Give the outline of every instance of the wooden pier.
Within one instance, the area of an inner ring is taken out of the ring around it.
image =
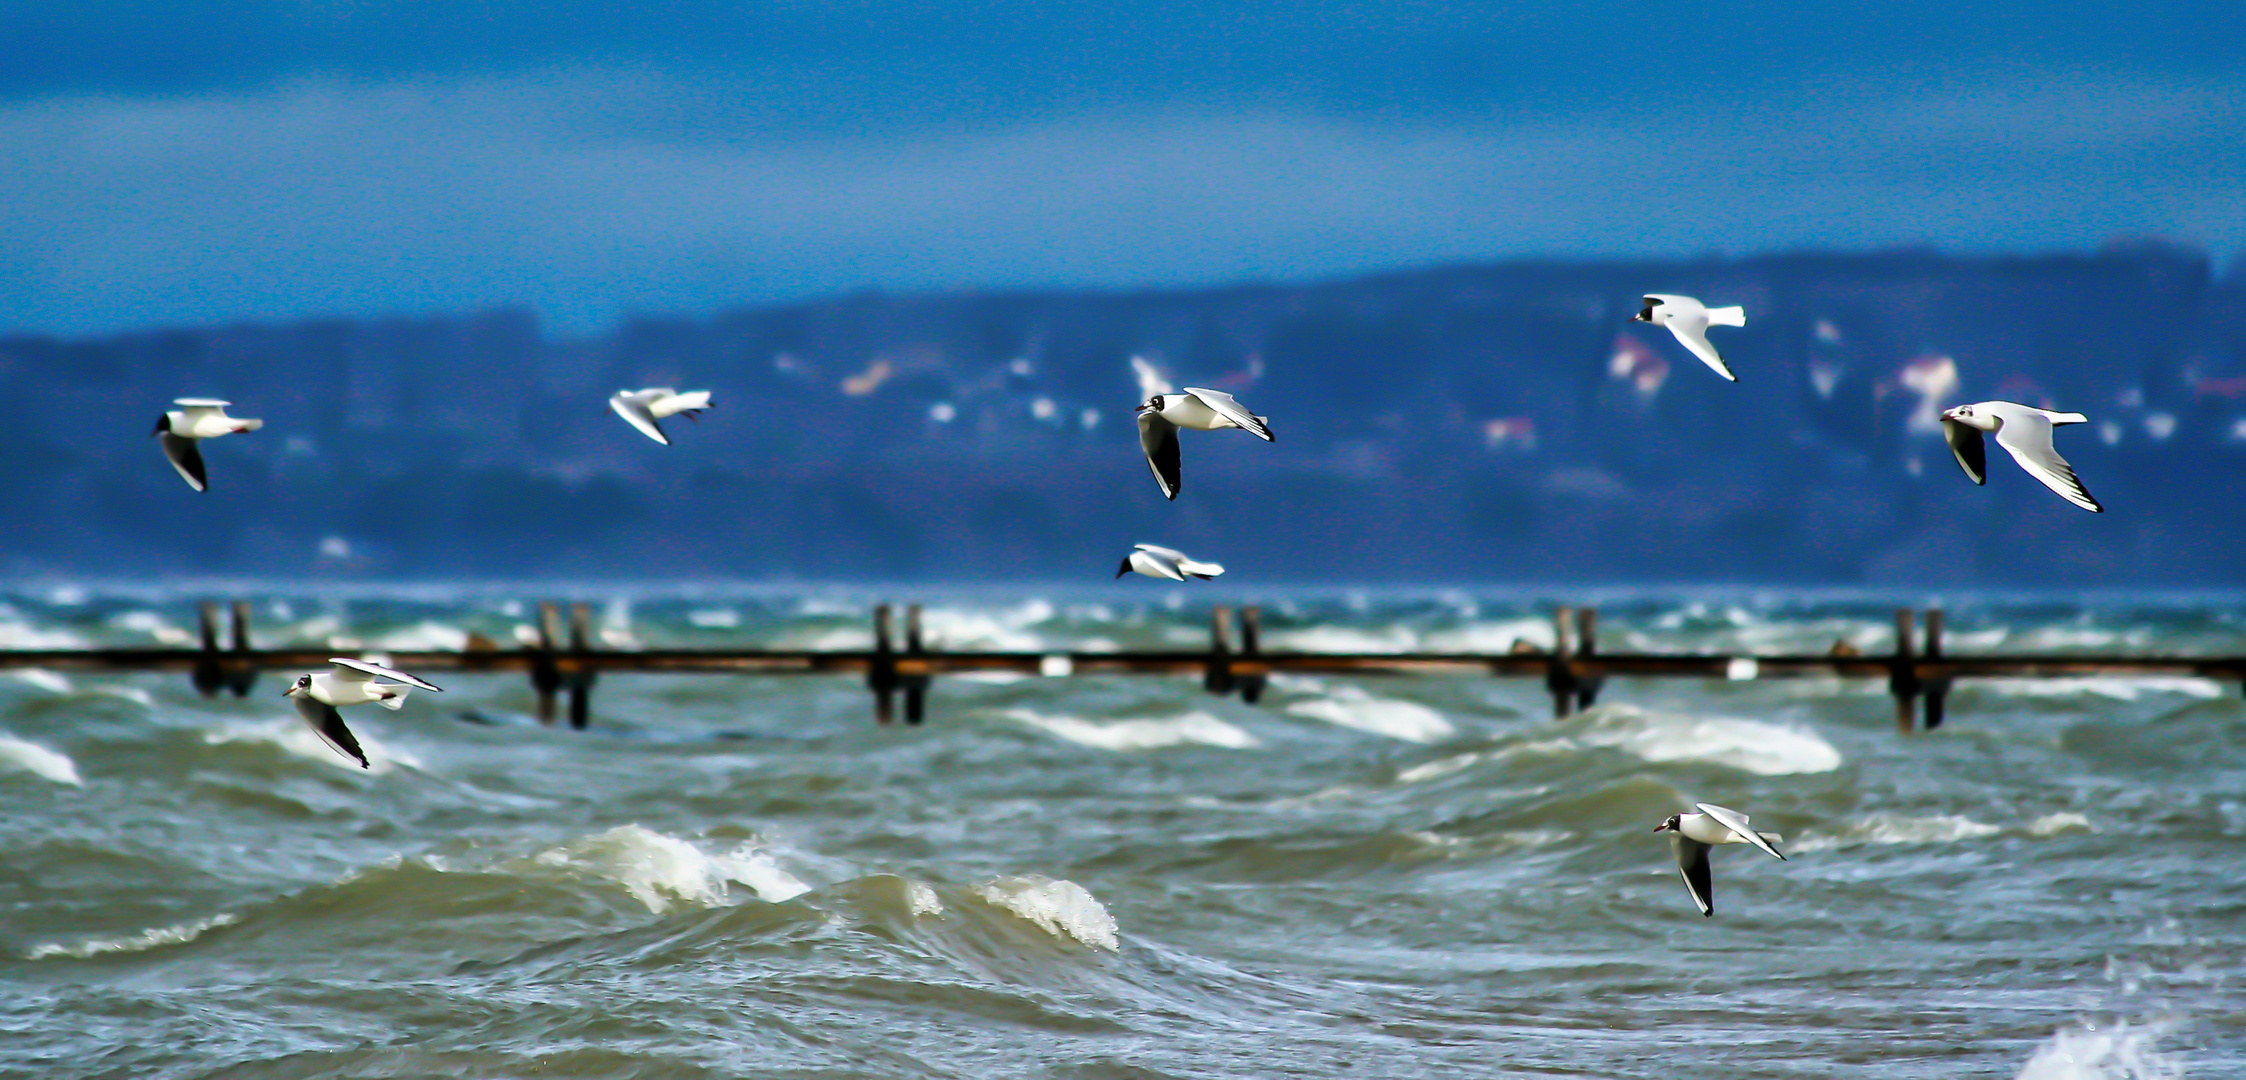
[[[1593,705],[1608,677],[1746,680],[1819,676],[1886,680],[1895,702],[1898,731],[1940,728],[1954,679],[1971,678],[2171,675],[2246,683],[2246,657],[1950,654],[1943,647],[1943,611],[1925,611],[1922,636],[1916,611],[1896,611],[1896,648],[1887,655],[1862,655],[1840,644],[1828,653],[1801,655],[1614,653],[1598,649],[1596,608],[1555,611],[1556,648],[1548,652],[1523,643],[1501,654],[1264,652],[1259,607],[1237,611],[1219,605],[1211,612],[1210,645],[1203,651],[1120,651],[962,652],[933,650],[922,631],[919,604],[905,607],[900,634],[889,604],[873,609],[873,648],[865,650],[662,649],[596,650],[591,646],[586,605],[571,605],[565,626],[560,606],[541,604],[534,642],[511,648],[476,636],[460,651],[378,650],[395,667],[418,674],[454,671],[528,673],[541,723],[557,723],[556,698],[566,693],[566,716],[573,729],[589,725],[592,689],[602,671],[754,675],[863,675],[881,724],[895,722],[899,695],[905,724],[922,723],[936,675],[998,671],[1050,677],[1128,674],[1200,675],[1207,692],[1259,701],[1273,672],[1375,676],[1441,674],[1543,679],[1559,718]],[[37,668],[67,671],[185,671],[206,697],[225,689],[244,697],[263,673],[316,671],[343,648],[257,649],[251,641],[249,604],[236,601],[224,636],[218,604],[200,607],[200,648],[0,650],[0,668]]]

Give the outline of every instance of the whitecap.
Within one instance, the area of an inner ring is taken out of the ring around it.
[[[1188,744],[1208,745],[1232,749],[1252,749],[1262,745],[1252,734],[1220,718],[1198,711],[1167,719],[1134,719],[1100,722],[1069,716],[1048,716],[1024,709],[1011,709],[1005,715],[1024,724],[1060,738],[1086,746],[1115,751],[1143,750]]]
[[[1001,651],[1039,651],[1048,647],[1041,636],[1028,632],[1027,628],[1052,620],[1058,612],[1047,600],[1033,598],[1015,606],[994,612],[938,607],[924,610],[922,621],[926,638],[944,648],[983,648]]]
[[[1296,651],[1320,653],[1401,653],[1417,651],[1420,643],[1417,635],[1405,627],[1393,625],[1382,627],[1376,631],[1340,625],[1320,625],[1274,633],[1267,636],[1269,647],[1281,651]]]
[[[707,609],[687,612],[687,621],[694,627],[706,629],[728,629],[737,628],[741,622],[739,612],[732,609]]]
[[[107,624],[114,629],[148,634],[161,644],[172,645],[183,644],[193,640],[193,635],[171,623],[155,612],[142,610],[121,613],[107,620]],[[0,644],[12,647],[40,647],[21,645],[0,640]],[[73,647],[69,646],[43,646],[48,647]]]
[[[222,913],[211,917],[178,925],[149,929],[117,938],[95,938],[73,944],[49,943],[36,946],[26,954],[28,959],[37,960],[55,957],[89,958],[106,954],[140,952],[165,946],[191,942],[210,930],[240,922],[239,916],[229,913]]]
[[[16,771],[27,772],[55,783],[82,787],[83,783],[72,759],[64,754],[12,736],[0,735],[0,771]]]
[[[2049,837],[2063,832],[2077,830],[2089,832],[2097,831],[2085,815],[2075,812],[2059,812],[2037,817],[2027,827],[2031,834],[2038,837]]]
[[[909,881],[906,890],[909,911],[913,917],[930,917],[943,914],[945,909],[937,892],[930,884],[917,881]]]
[[[745,886],[760,899],[777,903],[809,892],[809,886],[780,867],[770,854],[747,843],[718,856],[706,853],[688,841],[631,823],[578,839],[535,855],[535,864],[590,874],[619,884],[652,913],[662,914],[679,901],[711,907],[728,901],[730,883]]]
[[[1978,691],[2006,697],[2054,697],[2088,695],[2119,701],[2136,701],[2146,694],[2175,694],[2207,700],[2221,699],[2226,693],[2224,685],[2212,679],[2189,676],[2094,676],[2073,678],[1960,679],[1960,683],[1969,683]]]
[[[2156,1050],[2156,1044],[2165,1031],[2165,1025],[2133,1026],[2125,1020],[2103,1025],[2091,1022],[2061,1028],[2037,1049],[2014,1080],[2182,1080],[2187,1071],[2181,1055]]]
[[[1081,886],[1070,881],[1033,877],[1002,877],[979,887],[976,892],[983,900],[1028,921],[1056,937],[1068,937],[1086,945],[1111,951],[1119,951],[1118,923],[1103,905]]]
[[[1803,833],[1790,847],[1797,851],[1810,851],[1866,845],[1944,844],[1996,835],[2002,831],[1999,827],[1956,815],[1936,815],[1920,817],[1884,812],[1877,812],[1849,822],[1837,834]]]
[[[347,717],[347,722],[370,763],[365,768],[328,745],[310,727],[299,720],[279,719],[261,722],[246,721],[227,724],[204,732],[203,739],[208,746],[232,743],[260,743],[276,746],[288,754],[350,771],[384,775],[400,766],[424,771],[424,763],[414,754],[393,748]]]
[[[421,651],[439,651],[456,652],[466,649],[469,634],[463,629],[434,621],[425,620],[412,626],[395,630],[374,639],[373,648],[410,652]]]
[[[129,701],[147,708],[155,708],[155,702],[152,696],[144,689],[133,687],[96,686],[90,692],[98,696],[107,696]]]
[[[1334,688],[1327,697],[1291,703],[1284,710],[1290,714],[1406,741],[1425,743],[1452,735],[1456,729],[1434,709],[1412,702],[1376,697],[1357,687],[1344,685]]]
[[[90,647],[90,643],[83,637],[67,631],[45,629],[22,623],[0,623],[0,649],[77,649]]]
[[[1837,749],[1813,732],[1801,728],[1745,719],[1649,714],[1626,704],[1597,707],[1581,717],[1573,736],[1587,745],[1617,748],[1650,762],[1692,761],[1722,765],[1761,775],[1784,775],[1827,772],[1837,769],[1844,759]]]
[[[1485,755],[1480,752],[1469,752],[1429,762],[1400,771],[1395,778],[1400,783],[1416,783],[1451,774],[1468,768],[1484,759]]]
[[[1003,670],[984,670],[982,671],[969,671],[947,676],[947,681],[956,681],[989,685],[1009,685],[1027,680],[1035,677],[1023,672]]]
[[[24,668],[8,672],[9,676],[19,681],[54,694],[69,694],[73,688],[71,681],[61,673],[37,668]]]
[[[1503,654],[1511,652],[1516,645],[1523,642],[1547,652],[1555,648],[1555,631],[1552,623],[1544,619],[1523,618],[1499,622],[1477,622],[1460,627],[1432,632],[1426,635],[1424,646],[1427,651],[1487,654]]]

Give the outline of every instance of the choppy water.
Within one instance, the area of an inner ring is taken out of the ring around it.
[[[350,714],[377,767],[362,773],[316,741],[280,699],[277,674],[245,701],[198,699],[179,676],[92,677],[0,674],[0,1075],[148,1077],[1275,1077],[1411,1076],[2160,1078],[2246,1075],[2246,720],[2237,688],[2188,679],[1962,684],[1943,732],[1899,739],[1880,684],[1616,682],[1591,714],[1555,724],[1539,683],[1482,679],[1280,679],[1262,708],[1204,696],[1188,678],[943,679],[925,728],[875,728],[863,688],[844,678],[609,677],[597,688],[594,732],[523,727],[531,696],[519,676],[452,676],[399,712]],[[2170,603],[1953,602],[1953,648],[2246,652],[2246,603],[2195,599]],[[1049,600],[996,595],[936,601],[928,623],[946,644],[1010,648],[1199,645],[1208,590],[1145,590]],[[1267,602],[1278,647],[1503,649],[1518,637],[1549,642],[1541,597],[1450,594]],[[1610,648],[1787,650],[1885,642],[1889,606],[1852,599],[1696,601],[1609,597],[1601,627]],[[609,642],[863,644],[866,596],[595,594]],[[509,640],[524,612],[500,596],[426,589],[260,600],[261,641],[333,641],[339,650],[457,646],[469,630]],[[193,616],[185,594],[61,589],[6,597],[0,647],[177,640]],[[1716,918],[1697,916],[1651,826],[1696,799],[1742,808],[1789,838],[1790,863],[1735,847],[1716,851]]]

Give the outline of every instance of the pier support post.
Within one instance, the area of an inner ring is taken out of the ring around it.
[[[247,601],[237,600],[232,604],[231,653],[228,687],[237,698],[244,698],[254,686],[259,673],[249,656],[252,651],[250,628],[251,606]]]
[[[589,613],[587,604],[578,603],[571,606],[570,632],[570,669],[567,682],[569,694],[568,707],[570,728],[584,731],[589,725],[590,695],[597,676],[589,658],[590,648],[588,631]]]
[[[204,602],[199,605],[200,651],[191,675],[192,686],[204,697],[213,697],[226,682],[218,641],[218,611],[216,603]]]
[[[894,698],[898,685],[897,665],[891,634],[891,609],[889,604],[878,604],[873,611],[874,648],[869,660],[867,683],[875,698],[875,715],[878,724],[886,726],[894,722]]]
[[[1230,655],[1232,651],[1230,627],[1230,608],[1217,604],[1211,611],[1211,649],[1205,664],[1204,687],[1207,692],[1218,695],[1230,694],[1234,686],[1230,665]]]
[[[1945,718],[1946,697],[1953,681],[1945,676],[1924,680],[1924,730],[1931,731],[1940,728]],[[1925,611],[1925,657],[1930,660],[1938,660],[1943,656],[1944,611],[1938,607]]]
[[[1922,689],[1916,672],[1913,648],[1916,626],[1915,612],[1905,607],[1895,612],[1896,629],[1895,652],[1890,664],[1890,690],[1895,699],[1898,732],[1907,735],[1913,733],[1916,723],[1917,701]]]
[[[1268,682],[1267,669],[1260,660],[1261,610],[1259,606],[1245,606],[1240,610],[1241,656],[1254,664],[1253,669],[1236,675],[1234,679],[1243,702],[1252,705],[1258,704]]]
[[[1598,613],[1596,607],[1588,607],[1577,610],[1577,654],[1587,659],[1597,654],[1596,626]],[[1593,706],[1603,685],[1603,678],[1592,676],[1579,678],[1576,696],[1576,707],[1579,712]]]
[[[1563,606],[1555,610],[1554,620],[1555,634],[1555,648],[1547,665],[1546,684],[1554,701],[1554,719],[1565,719],[1573,713],[1579,686],[1573,667],[1574,621],[1573,609]]]
[[[540,725],[551,725],[556,721],[555,696],[561,685],[561,677],[556,657],[559,634],[559,617],[557,607],[549,601],[538,604],[536,631],[537,644],[529,647],[529,678],[536,697],[535,713]]]
[[[924,723],[926,700],[931,680],[922,631],[922,606],[915,602],[906,607],[904,634],[904,657],[898,662],[898,682],[904,697],[904,720],[907,725],[919,725]]]

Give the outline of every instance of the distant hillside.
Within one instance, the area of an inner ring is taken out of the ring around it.
[[[1929,254],[1795,255],[1686,263],[1520,263],[1445,267],[1314,285],[1139,293],[861,295],[698,318],[633,320],[602,340],[549,340],[519,311],[429,319],[172,329],[93,340],[0,337],[0,384],[19,408],[0,472],[0,571],[144,576],[180,572],[906,579],[1104,578],[1131,541],[1161,541],[1228,564],[1239,580],[1724,581],[1923,584],[2246,585],[2246,283],[2215,280],[2201,255],[2148,245],[2087,256],[1960,259]],[[2109,513],[2091,516],[2065,504],[2001,459],[1981,490],[1963,478],[1930,421],[1933,406],[1995,396],[2090,414],[2060,445]],[[1135,445],[1136,355],[1183,383],[1227,388],[1274,421],[1275,445],[1234,432],[1185,436],[1185,491],[1166,505]],[[178,480],[146,434],[171,397],[214,395],[268,426],[206,447],[214,490],[198,496]],[[1723,383],[1658,329],[1626,322],[1644,290],[1746,305],[1748,327],[1713,332],[1741,382]],[[607,412],[608,393],[651,384],[714,390],[717,407],[698,422],[668,420],[676,445],[658,447]]]

